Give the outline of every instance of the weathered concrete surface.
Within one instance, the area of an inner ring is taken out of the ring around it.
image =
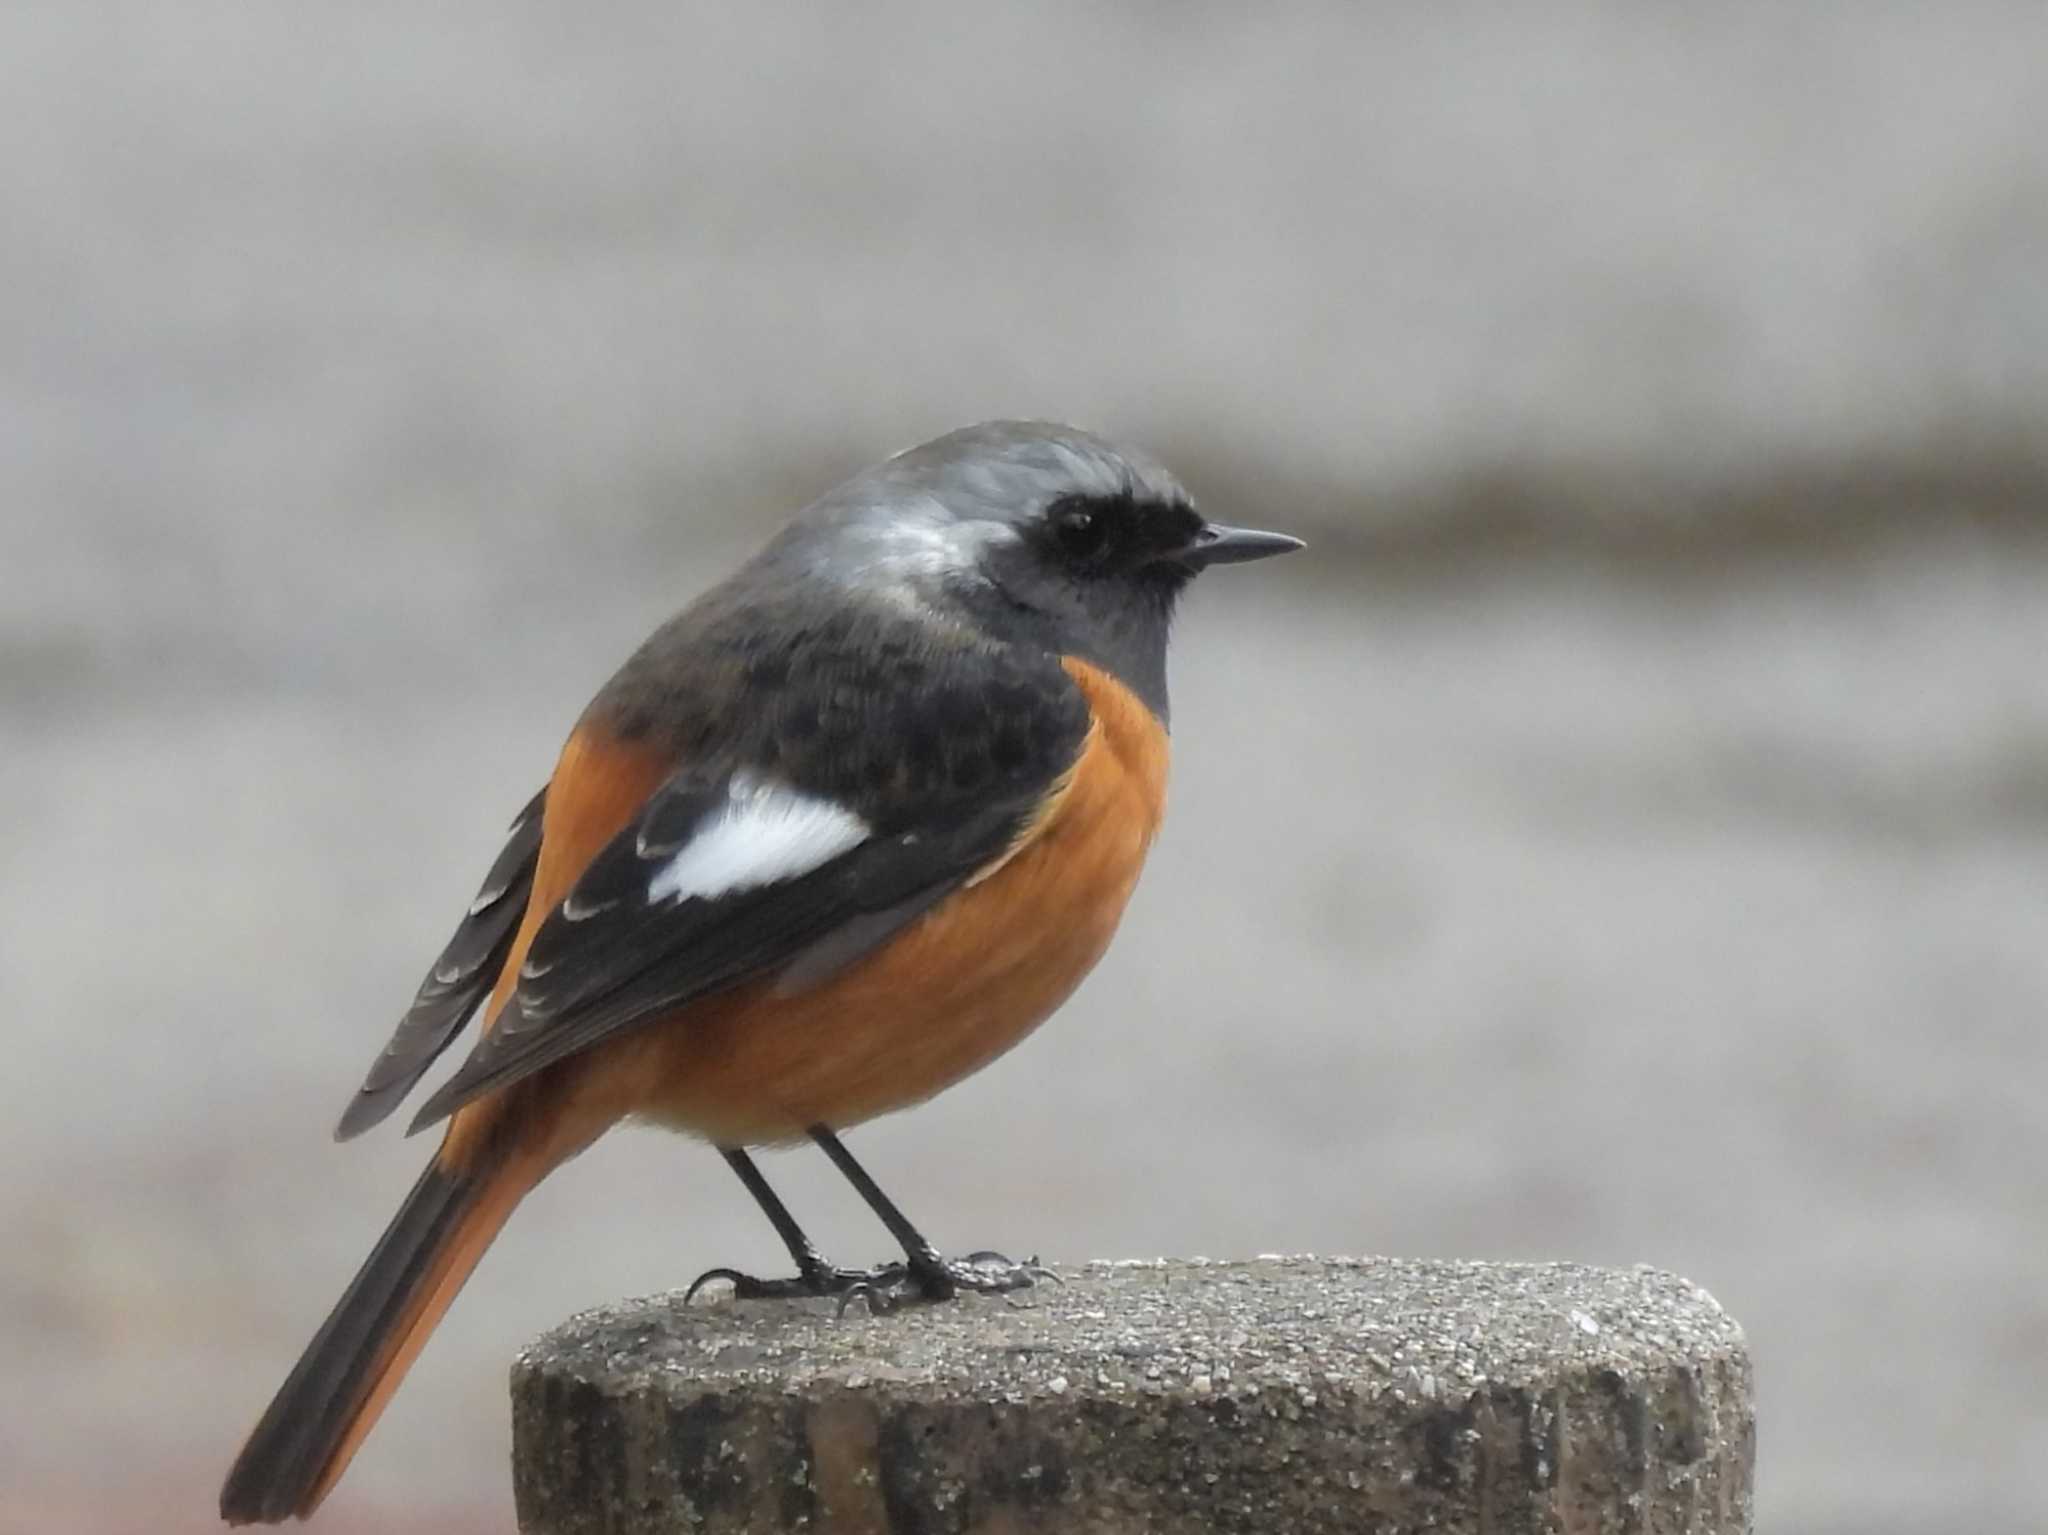
[[[1704,1290],[1654,1269],[1289,1258],[1240,1263],[1095,1264],[1021,1296],[837,1318],[829,1304],[639,1301],[582,1315],[530,1346],[512,1372],[519,1527],[531,1535],[802,1530],[859,1534],[1395,1531],[1733,1532],[1749,1530],[1754,1440],[1750,1368],[1741,1331]]]

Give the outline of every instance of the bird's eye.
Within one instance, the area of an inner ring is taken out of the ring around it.
[[[1062,551],[1073,559],[1089,559],[1100,553],[1105,546],[1108,530],[1108,521],[1098,510],[1084,504],[1074,503],[1055,509],[1051,520],[1055,537]]]

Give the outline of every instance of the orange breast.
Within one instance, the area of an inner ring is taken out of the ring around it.
[[[1106,950],[1163,814],[1168,753],[1165,730],[1137,699],[1105,673],[1073,661],[1067,668],[1088,695],[1097,719],[1071,776],[1025,843],[877,952],[810,991],[784,997],[761,984],[701,1002],[602,1048],[587,1086],[612,1101],[599,1112],[632,1112],[730,1145],[792,1140],[814,1124],[844,1127],[927,1098],[1010,1048],[1062,1003]]]

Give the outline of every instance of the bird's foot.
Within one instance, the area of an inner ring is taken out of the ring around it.
[[[962,1292],[1001,1294],[1029,1288],[1041,1280],[1061,1282],[1058,1274],[1034,1258],[1020,1263],[987,1249],[951,1261],[933,1253],[864,1270],[845,1269],[821,1262],[806,1265],[794,1276],[766,1280],[725,1266],[700,1273],[684,1291],[685,1306],[706,1286],[720,1281],[730,1286],[733,1299],[748,1300],[837,1298],[841,1315],[856,1301],[864,1302],[872,1314],[890,1313],[908,1305],[951,1300]]]
[[[858,1299],[874,1314],[892,1312],[910,1304],[948,1301],[964,1291],[986,1294],[1001,1294],[1029,1288],[1042,1279],[1060,1283],[1058,1274],[1034,1258],[1019,1263],[998,1252],[983,1250],[953,1261],[932,1253],[914,1256],[904,1263],[892,1264],[840,1294],[839,1310],[842,1315]]]
[[[705,1285],[721,1281],[731,1286],[732,1297],[738,1300],[842,1298],[842,1310],[846,1299],[875,1287],[889,1287],[903,1284],[908,1271],[905,1263],[899,1261],[868,1270],[845,1270],[822,1262],[805,1266],[797,1275],[767,1280],[727,1267],[712,1268],[697,1276],[683,1294],[686,1306]]]

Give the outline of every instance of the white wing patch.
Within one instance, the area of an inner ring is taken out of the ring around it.
[[[836,803],[763,781],[743,772],[734,774],[728,787],[728,803],[652,876],[647,887],[648,902],[715,897],[795,878],[819,867],[868,839],[873,831],[862,818]]]

